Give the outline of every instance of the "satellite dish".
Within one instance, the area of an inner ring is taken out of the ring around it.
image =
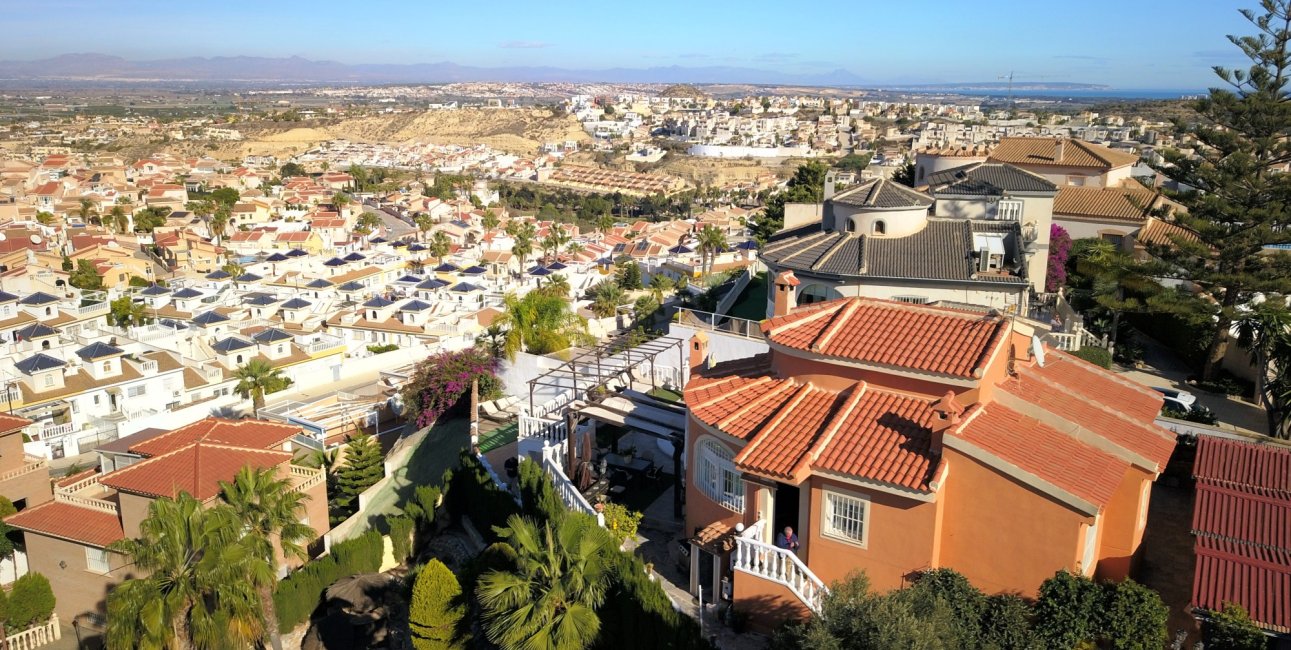
[[[1031,348],[1033,357],[1036,359],[1039,366],[1043,367],[1045,362],[1045,352],[1043,343],[1041,339],[1038,335],[1032,335]]]
[[[0,232],[0,241],[4,241],[8,238],[7,237],[3,232]]]
[[[42,242],[41,236],[32,234],[30,238],[31,243],[37,245]]]

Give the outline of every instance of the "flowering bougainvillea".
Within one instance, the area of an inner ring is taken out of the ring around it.
[[[1065,284],[1067,275],[1066,266],[1072,246],[1072,239],[1066,230],[1057,224],[1051,224],[1048,262],[1045,286],[1046,292],[1055,292]]]
[[[478,349],[469,349],[460,351],[436,353],[417,364],[412,377],[402,393],[404,404],[419,428],[432,425],[469,394],[473,380],[478,378],[480,383],[480,399],[495,399],[500,393],[500,382],[496,376],[497,362],[492,356]]]

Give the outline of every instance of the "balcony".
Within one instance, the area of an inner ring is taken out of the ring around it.
[[[314,355],[318,354],[346,346],[344,339],[326,335],[318,335],[316,339],[302,345],[307,354]]]
[[[118,506],[115,502],[105,499],[115,493],[99,483],[99,478],[97,474],[71,484],[62,486],[57,486],[54,491],[54,500],[115,515],[119,514]]]
[[[295,465],[290,465],[290,475],[293,483],[292,490],[303,492],[316,486],[326,481],[326,473],[324,469],[303,467]]]
[[[16,468],[0,474],[0,483],[7,481],[36,472],[47,470],[48,463],[47,459],[27,454],[24,454],[22,467]]]

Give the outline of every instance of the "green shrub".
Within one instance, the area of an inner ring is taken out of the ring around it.
[[[413,520],[406,516],[386,517],[386,523],[388,527],[388,533],[391,540],[394,559],[401,563],[409,558],[412,548],[412,533],[414,526]]]
[[[445,650],[464,647],[467,641],[463,627],[466,611],[460,584],[452,572],[438,560],[433,559],[422,567],[415,581],[409,608],[409,621],[413,645],[416,650]]]
[[[519,464],[517,481],[521,498],[521,513],[540,524],[559,519],[567,509],[556,493],[554,487],[539,463],[525,460]]]
[[[9,604],[8,593],[4,590],[0,588],[0,622],[7,622],[9,615]]]
[[[17,511],[11,500],[3,496],[0,496],[0,519],[4,518],[16,513]]]
[[[639,524],[643,517],[642,513],[630,510],[621,504],[607,503],[603,511],[605,526],[615,538],[619,547],[625,540],[632,539],[636,537]]]
[[[441,496],[441,488],[437,486],[420,485],[415,488],[411,499],[403,505],[404,512],[413,519],[419,529],[426,530],[435,520],[435,511]]]
[[[950,609],[954,616],[953,624],[957,637],[953,645],[957,647],[970,647],[975,645],[980,635],[980,623],[986,603],[985,595],[973,585],[961,574],[952,569],[943,568],[929,570],[922,573],[911,588],[912,595],[918,601],[922,601],[919,608],[930,610],[936,607],[930,600],[939,599]]]
[[[1186,411],[1167,406],[1162,411],[1163,416],[1187,421],[1210,425],[1218,423],[1218,417],[1209,408],[1199,404],[1195,404]]]
[[[658,581],[652,579],[643,560],[630,553],[611,549],[609,563],[611,582],[604,603],[596,610],[601,622],[601,633],[593,647],[606,650],[642,650],[653,649],[698,650],[712,647],[703,638],[695,620],[677,611]]]
[[[1104,586],[1105,596],[1099,629],[1101,638],[1106,639],[1114,650],[1158,650],[1166,645],[1168,632],[1167,627],[1168,610],[1158,593],[1130,579],[1117,583],[1109,583]]]
[[[452,475],[446,500],[449,511],[455,520],[460,521],[463,516],[469,516],[474,526],[489,543],[500,540],[493,527],[504,527],[508,518],[513,514],[520,514],[520,508],[510,493],[503,490],[497,485],[479,460],[467,450],[463,450],[460,455],[458,468]]]
[[[1100,367],[1107,369],[1112,368],[1112,355],[1104,348],[1086,346],[1072,353],[1073,356],[1082,359]]]
[[[1101,600],[1099,587],[1087,578],[1064,571],[1060,571],[1042,583],[1034,610],[1034,630],[1049,648],[1072,648],[1083,642],[1093,641],[1097,637],[1098,610]]]
[[[367,350],[371,353],[375,354],[379,354],[392,351],[399,349],[397,344],[389,343],[391,344],[371,345],[367,346]]]
[[[1267,646],[1266,637],[1250,618],[1246,610],[1240,605],[1233,603],[1225,603],[1221,610],[1212,612],[1203,625],[1203,636],[1206,647],[1228,650],[1264,650]]]
[[[1038,650],[1041,646],[1030,626],[1031,608],[1027,601],[1014,594],[1000,594],[987,597],[980,622],[980,645],[984,648],[1023,650]]]
[[[15,631],[25,629],[33,625],[48,620],[54,610],[56,602],[49,580],[39,573],[30,572],[16,580],[9,595],[8,610],[9,619],[8,624],[10,629]]]

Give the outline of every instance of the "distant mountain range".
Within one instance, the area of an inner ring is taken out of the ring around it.
[[[348,64],[332,61],[318,61],[301,58],[231,57],[198,57],[137,61],[104,54],[85,53],[62,55],[46,59],[27,61],[0,61],[0,81],[38,80],[144,82],[317,83],[431,83],[481,81],[512,82],[693,83],[770,84],[828,86],[860,85],[863,79],[843,68],[818,74],[796,74],[751,68],[718,66],[585,69],[568,69],[552,67],[476,67],[447,62],[400,64]]]

